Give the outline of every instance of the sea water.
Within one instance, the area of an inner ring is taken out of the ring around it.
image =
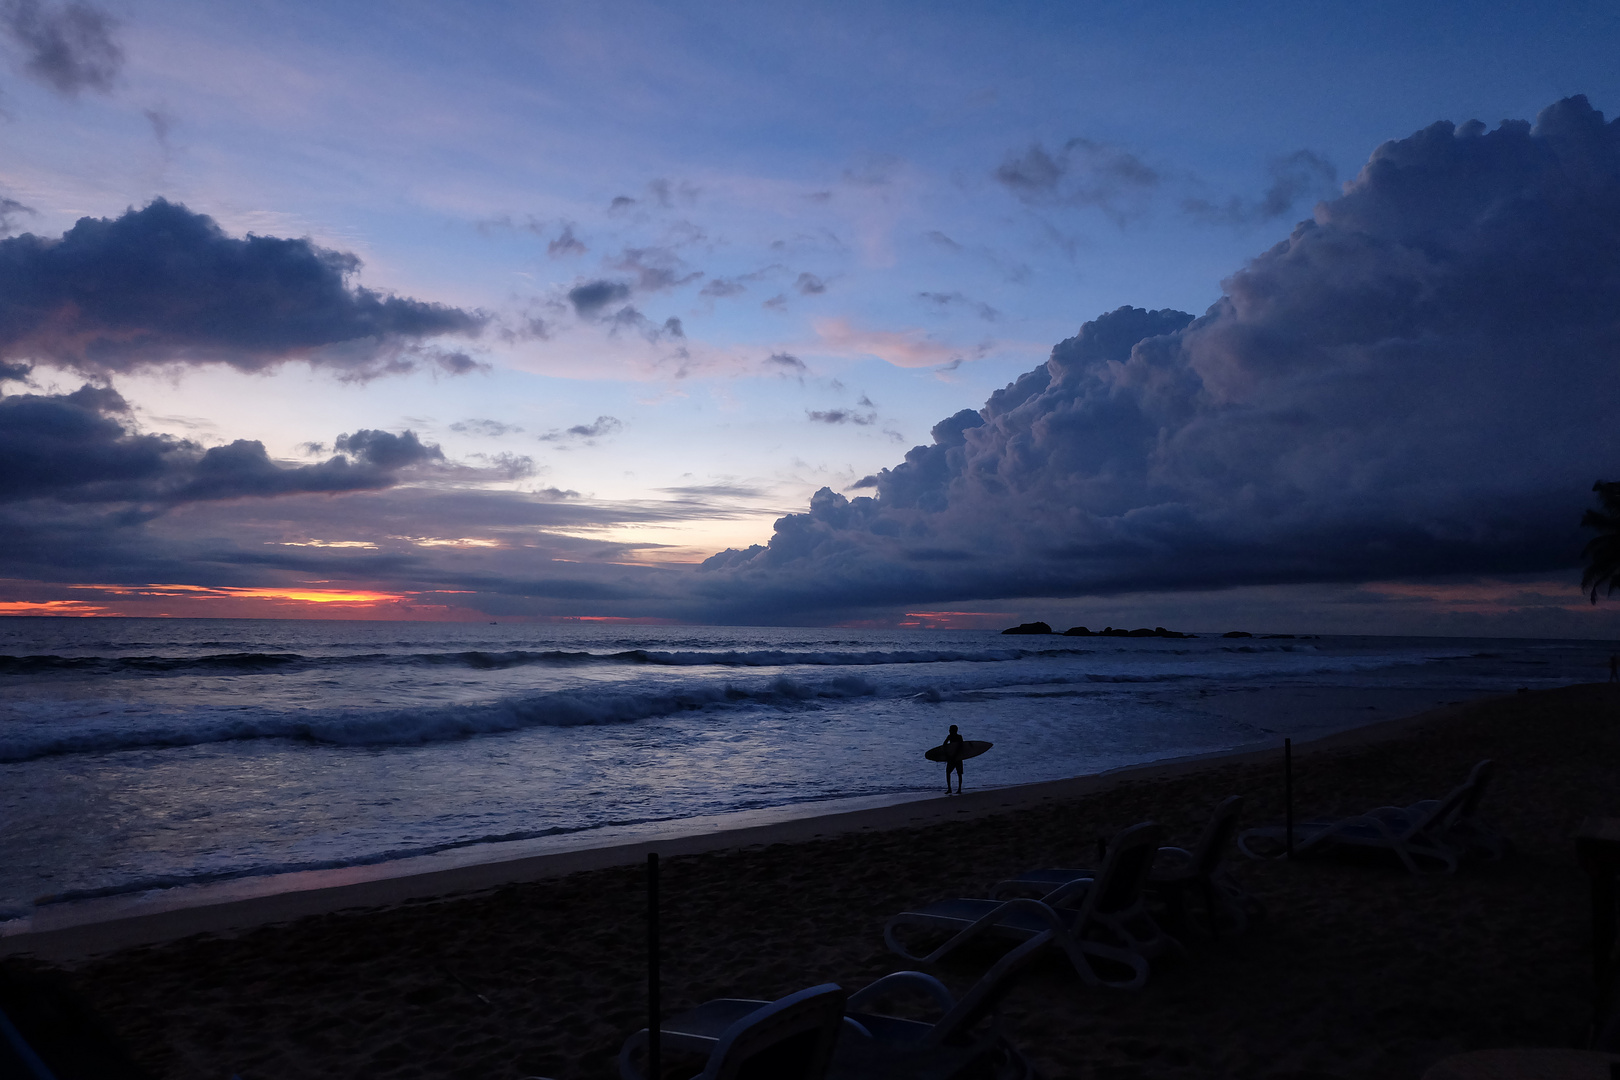
[[[1057,779],[1131,764],[1311,735],[1381,717],[1309,710],[1257,718],[1229,705],[1247,692],[1293,688],[1327,692],[1420,691],[1421,704],[1604,678],[1610,645],[1598,642],[1391,638],[1153,638],[1005,636],[989,631],[664,627],[591,624],[473,624],[310,621],[0,618],[0,920],[47,902],[239,877],[374,862],[495,843],[761,808],[941,790],[942,770],[921,757],[953,725],[996,748],[966,765],[970,788]]]

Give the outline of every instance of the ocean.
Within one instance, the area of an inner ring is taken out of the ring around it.
[[[943,768],[922,759],[954,722],[967,738],[993,740],[995,749],[965,765],[969,789],[1056,779],[1151,761],[1318,735],[1455,700],[1606,678],[1611,642],[1362,637],[1168,639],[998,635],[992,631],[659,627],[591,623],[498,625],[326,621],[0,618],[0,920],[27,914],[38,904],[298,870],[340,867],[500,843],[766,808],[942,792]]]

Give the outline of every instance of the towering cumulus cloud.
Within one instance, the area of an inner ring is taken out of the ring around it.
[[[1223,283],[1225,295],[1201,317],[1126,307],[1096,319],[977,411],[963,411],[934,427],[933,442],[867,482],[877,495],[850,500],[823,488],[806,513],[780,518],[769,546],[723,552],[705,563],[712,596],[750,594],[755,610],[972,597],[1103,593],[1126,590],[1363,579],[1445,573],[1532,571],[1574,565],[1581,545],[1576,526],[1593,479],[1620,466],[1620,129],[1576,96],[1549,107],[1531,124],[1440,123],[1378,148],[1358,176],[1288,237]]]
[[[224,363],[243,371],[258,371],[289,360],[307,360],[359,378],[409,369],[425,358],[454,374],[475,366],[463,354],[426,352],[418,342],[439,335],[476,335],[484,317],[441,305],[382,294],[347,283],[360,266],[355,256],[318,247],[309,241],[250,235],[241,240],[227,236],[212,219],[160,199],[115,219],[83,218],[58,239],[27,234],[0,240],[0,361],[46,362],[100,377],[145,366],[180,363]]]

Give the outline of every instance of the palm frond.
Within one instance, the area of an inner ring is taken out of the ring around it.
[[[1588,592],[1592,603],[1596,604],[1600,588],[1609,596],[1620,584],[1620,481],[1613,482],[1597,481],[1592,488],[1598,496],[1601,509],[1588,509],[1580,520],[1581,527],[1599,531],[1583,548],[1582,557],[1588,562],[1582,578],[1582,589]]]

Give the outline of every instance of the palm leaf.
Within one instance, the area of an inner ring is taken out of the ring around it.
[[[1611,594],[1620,583],[1620,482],[1597,481],[1592,488],[1598,495],[1601,509],[1587,509],[1581,520],[1581,527],[1595,529],[1599,532],[1584,547],[1582,557],[1588,561],[1582,580],[1582,589],[1588,591],[1593,605],[1597,602],[1599,590],[1603,589],[1606,595]]]

